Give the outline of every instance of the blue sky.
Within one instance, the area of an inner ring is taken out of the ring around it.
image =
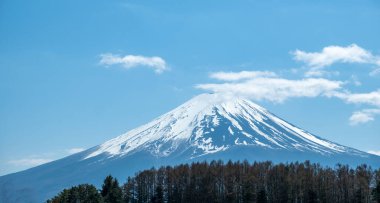
[[[380,151],[380,91],[380,25],[380,2],[375,0],[310,1],[215,1],[149,1],[103,0],[81,1],[74,0],[58,1],[39,0],[33,1],[1,0],[0,8],[0,175],[20,170],[94,146],[153,119],[200,93],[207,92],[219,92],[233,94],[243,94],[282,118],[317,135],[339,143],[365,151]],[[258,86],[264,93],[257,93]]]

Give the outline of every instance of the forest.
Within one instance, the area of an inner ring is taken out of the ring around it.
[[[137,173],[132,177],[127,178],[125,183],[120,185],[117,179],[110,175],[105,178],[103,184],[99,190],[95,186],[88,184],[82,184],[62,191],[58,195],[47,201],[49,203],[137,203],[188,202],[246,202],[269,203],[275,202],[308,203],[357,203],[380,202],[380,169],[374,170],[366,165],[360,165],[355,168],[339,164],[334,167],[324,167],[318,164],[313,164],[308,161],[302,162],[273,164],[272,162],[257,162],[251,163],[247,161],[239,162],[231,162],[213,161],[209,162],[201,162],[163,167],[156,169],[145,170]]]

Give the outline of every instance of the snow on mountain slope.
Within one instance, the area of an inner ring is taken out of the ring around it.
[[[147,150],[157,156],[170,156],[171,153],[185,150],[189,148],[195,149],[191,156],[195,157],[226,150],[232,146],[237,145],[243,145],[277,149],[281,148],[286,150],[311,151],[323,154],[346,153],[365,154],[320,138],[290,124],[272,114],[262,107],[247,100],[240,98],[234,98],[229,96],[214,94],[203,94],[195,97],[177,108],[142,126],[106,142],[98,147],[98,149],[89,154],[86,159],[102,154],[106,154],[111,157],[121,156],[141,150]],[[185,148],[179,149],[182,143]]]

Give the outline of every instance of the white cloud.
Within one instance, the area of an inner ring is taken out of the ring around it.
[[[249,98],[253,100],[265,100],[278,103],[282,102],[289,98],[296,97],[314,97],[327,95],[337,90],[341,89],[343,82],[339,81],[334,81],[321,78],[310,78],[298,80],[291,80],[277,77],[273,78],[265,77],[259,77],[251,79],[245,81],[234,83],[222,83],[200,84],[196,85],[196,88],[214,92],[219,93],[231,94],[245,97]]]
[[[222,72],[215,72],[210,74],[210,78],[212,78],[225,81],[236,81],[240,80],[249,79],[260,77],[274,77],[277,75],[273,72],[267,71],[250,71],[232,72],[226,72],[220,71]]]
[[[210,74],[210,78],[216,79],[222,81],[221,83],[215,83],[199,84],[195,86],[196,88],[216,93],[220,93],[229,95],[245,97],[257,101],[265,100],[271,102],[280,103],[291,98],[299,98],[303,97],[307,98],[320,97],[338,98],[348,103],[365,105],[375,107],[354,112],[349,119],[351,125],[355,125],[373,121],[377,115],[380,115],[380,89],[376,91],[365,93],[352,93],[342,87],[348,82],[346,82],[321,78],[285,79],[278,76],[275,73],[267,71],[242,71],[240,72],[216,72]],[[352,75],[352,80],[355,85],[361,85],[356,76]]]
[[[335,92],[330,95],[329,96],[338,98],[348,103],[374,106],[376,108],[369,109],[365,109],[358,111],[354,112],[349,119],[350,125],[356,125],[366,123],[374,120],[377,115],[380,115],[380,90],[379,90],[367,93],[352,93],[345,91],[347,92]]]
[[[22,159],[12,160],[8,161],[8,163],[16,166],[28,167],[32,167],[36,166],[53,161],[53,159],[39,158],[24,158],[26,159]]]
[[[313,67],[324,67],[332,65],[334,63],[364,63],[375,64],[380,66],[380,60],[379,56],[375,56],[369,51],[362,48],[355,44],[353,44],[346,47],[336,46],[330,46],[323,48],[322,52],[308,52],[297,50],[293,52],[294,58],[295,60],[305,62],[308,66]]]
[[[341,99],[349,103],[360,104],[364,104],[376,106],[380,107],[380,90],[376,90],[378,91],[375,91],[367,93],[357,93],[341,92],[337,92],[332,95],[333,96]]]
[[[375,115],[379,115],[380,113],[380,109],[365,109],[363,110],[354,112],[349,119],[351,125],[355,125],[369,122],[374,120]]]
[[[109,53],[105,53],[107,54],[101,54],[100,57],[101,57],[100,64],[108,66],[115,65],[121,65],[125,68],[128,69],[136,67],[149,67],[153,69],[157,73],[161,73],[167,70],[168,70],[168,68],[167,64],[163,58],[155,56],[153,57],[148,57],[136,55],[130,55],[122,56],[116,55]]]
[[[72,149],[68,149],[65,151],[69,154],[73,154],[86,150],[83,148],[70,148]]]
[[[380,156],[380,150],[371,150],[369,151],[368,152],[368,153],[373,154],[379,156]]]
[[[320,70],[335,63],[353,63],[372,64],[380,67],[380,56],[373,55],[371,52],[363,48],[362,48],[355,44],[350,45],[345,47],[339,46],[330,46],[324,47],[321,52],[307,52],[299,50],[292,52],[295,60],[303,62],[311,69],[304,74],[309,77],[314,76],[320,76],[326,73],[326,71]]]
[[[322,69],[335,63],[354,63],[371,64],[377,67],[368,75],[375,76],[380,72],[380,56],[374,55],[369,51],[354,44],[345,47],[337,46],[330,46],[326,47],[320,52],[308,52],[297,50],[292,53],[295,60],[304,62],[308,66],[309,70],[305,74],[305,76],[310,77],[320,76],[332,73]],[[368,105],[375,106],[375,109],[366,109],[354,112],[349,119],[351,125],[355,125],[368,122],[374,120],[376,115],[380,114],[378,107],[380,107],[380,90],[367,93],[352,93],[346,90],[341,90],[337,91],[332,91],[326,94],[326,96],[338,98],[348,103]],[[353,84],[357,86],[362,84],[354,74],[351,78]]]

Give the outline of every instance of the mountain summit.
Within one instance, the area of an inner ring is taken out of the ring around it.
[[[122,180],[140,170],[167,165],[172,165],[197,161],[207,161],[217,159],[226,160],[247,160],[251,162],[269,160],[276,162],[301,161],[308,160],[330,166],[339,163],[354,165],[365,163],[376,167],[380,167],[380,157],[373,155],[323,139],[297,127],[276,116],[260,106],[246,99],[218,94],[202,94],[193,98],[187,102],[148,123],[104,143],[84,151],[53,162],[20,172],[0,177],[0,202],[41,202],[51,197],[64,188],[81,183],[90,183],[100,186],[102,180],[106,175],[111,174]]]
[[[336,154],[348,153],[366,157],[366,154],[356,150],[336,144],[313,135],[279,118],[262,107],[245,99],[216,94],[202,94],[197,96],[173,110],[142,126],[106,142],[87,155],[85,159],[91,158],[100,155],[105,155],[111,157],[123,156],[140,151],[146,151],[157,157],[164,157],[172,155],[170,154],[187,153],[192,158],[203,156],[221,151],[225,151],[231,148],[239,146],[247,146],[256,148],[273,149],[280,149],[303,152],[314,152],[323,155],[329,156]]]

